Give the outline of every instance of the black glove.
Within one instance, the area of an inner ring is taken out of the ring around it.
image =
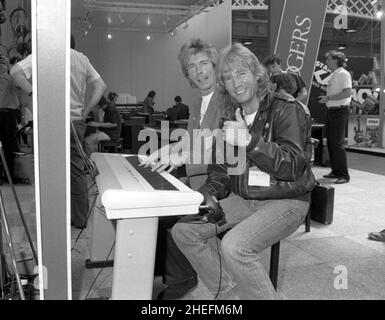
[[[202,221],[203,221],[211,223],[218,223],[219,227],[226,223],[225,216],[223,210],[220,205],[218,200],[216,198],[205,192],[201,192],[204,197],[204,202],[203,200],[202,205],[200,208],[199,213],[202,217]]]

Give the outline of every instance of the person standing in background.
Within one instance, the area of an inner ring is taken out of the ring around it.
[[[328,150],[330,158],[331,172],[323,177],[336,179],[335,183],[340,184],[347,183],[351,180],[348,171],[346,152],[344,147],[345,139],[345,133],[349,112],[349,107],[351,102],[352,90],[352,81],[350,73],[344,67],[346,66],[344,53],[333,50],[326,53],[326,63],[328,67],[332,72],[331,77],[327,86],[327,94],[319,97],[319,102],[325,104],[327,109],[326,120],[326,134]]]
[[[176,120],[188,119],[189,117],[189,110],[188,106],[182,103],[182,99],[180,96],[176,96],[174,99],[175,103],[176,103],[174,107],[176,110],[176,115],[177,113]]]
[[[86,127],[85,119],[91,110],[99,101],[107,87],[102,78],[89,61],[88,57],[74,49],[75,43],[73,36],[71,36],[70,65],[71,63],[70,86],[70,114],[73,127],[76,132],[71,131],[71,224],[78,228],[85,228],[87,224],[87,218],[89,207],[87,182],[84,169],[84,162],[81,154],[77,146],[74,134],[76,134],[82,144]],[[32,88],[31,84],[28,80],[32,75],[32,56],[30,55],[16,64],[11,70],[11,75],[18,86],[32,96]],[[85,91],[89,84],[92,94],[85,105]]]
[[[148,113],[150,114],[154,113],[154,104],[155,104],[154,100],[156,93],[154,90],[151,90],[148,94],[146,98],[144,99],[143,104],[143,111],[144,113]]]
[[[299,101],[303,103],[306,103],[306,101],[308,94],[305,83],[299,74],[291,72],[286,72],[282,70],[281,62],[281,58],[277,55],[273,55],[264,59],[263,64],[266,68],[270,74],[271,77],[279,74],[286,73],[291,76],[294,80],[296,84],[296,91],[292,93],[293,97],[297,99]]]
[[[179,96],[174,97],[175,105],[167,109],[167,112],[166,110],[168,120],[173,121],[187,119],[189,118],[189,110],[188,106],[182,103],[182,98]]]

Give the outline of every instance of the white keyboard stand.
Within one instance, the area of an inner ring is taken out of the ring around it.
[[[115,244],[113,268],[113,279],[111,300],[151,300],[152,296],[158,221],[158,216],[185,215],[198,213],[200,205],[204,197],[199,193],[190,189],[170,174],[164,173],[161,174],[179,190],[174,191],[156,190],[142,177],[136,171],[124,158],[129,155],[98,153],[93,153],[91,157],[99,171],[96,181],[98,186],[101,202],[105,209],[107,220],[103,220],[103,216],[98,212],[94,212],[94,227],[92,238],[91,252],[104,251],[103,256],[95,257],[99,260],[105,260],[113,243],[102,244],[103,241],[111,242],[112,222],[116,222]],[[101,237],[99,231],[103,231]]]

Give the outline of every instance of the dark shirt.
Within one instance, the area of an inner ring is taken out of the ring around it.
[[[105,111],[104,118],[104,122],[115,123],[117,124],[117,126],[112,128],[107,128],[99,127],[99,130],[104,132],[112,139],[117,139],[120,137],[121,127],[121,118],[119,113],[115,106],[109,106],[103,111]]]
[[[172,121],[178,120],[177,119],[177,109],[176,111],[175,106],[168,108],[166,111],[167,116],[167,120]]]
[[[153,107],[155,103],[151,97],[146,97],[144,101],[143,102],[143,112],[146,113],[150,113],[150,114],[154,113],[154,109]]]
[[[166,112],[167,113],[167,117],[169,121],[173,121],[177,120],[188,119],[189,117],[189,110],[188,106],[182,103],[178,103],[172,107],[168,108]]]
[[[177,103],[174,107],[176,110],[176,120],[187,119],[189,118],[189,110],[188,106],[182,103]]]
[[[301,76],[296,73],[290,72],[286,73],[289,75],[295,80],[296,84],[297,90],[292,94],[294,98],[297,98],[299,94],[303,88],[306,88],[306,86]]]

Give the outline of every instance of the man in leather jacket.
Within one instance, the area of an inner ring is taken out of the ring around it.
[[[234,44],[222,50],[219,60],[217,73],[228,97],[227,102],[222,111],[225,120],[222,129],[226,148],[235,148],[239,153],[244,151],[246,161],[235,170],[225,160],[221,165],[217,159],[216,163],[209,166],[209,176],[206,182],[199,190],[207,200],[218,199],[224,216],[220,223],[192,224],[180,222],[172,228],[172,235],[177,245],[187,258],[211,293],[219,299],[276,299],[277,295],[269,278],[260,261],[260,252],[293,233],[303,221],[309,208],[310,194],[315,182],[308,157],[305,151],[308,140],[307,119],[303,108],[293,101],[286,100],[270,92],[270,86],[268,76],[256,56],[241,44]],[[228,230],[219,245],[216,235]],[[220,140],[217,136],[217,145]]]

